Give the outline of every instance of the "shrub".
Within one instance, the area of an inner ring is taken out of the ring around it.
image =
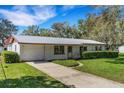
[[[81,58],[87,59],[100,58],[113,58],[118,57],[118,54],[120,54],[116,51],[85,51],[87,52],[83,52],[81,55]]]
[[[16,63],[20,61],[19,55],[15,52],[9,51],[3,51],[1,54],[2,58],[2,62],[9,63]]]
[[[77,61],[73,60],[57,60],[53,61],[54,63],[62,65],[69,67],[74,67],[79,65],[79,63]]]
[[[121,57],[124,57],[124,53],[119,53],[120,58]]]

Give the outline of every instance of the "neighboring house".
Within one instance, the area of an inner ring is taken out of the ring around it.
[[[119,45],[118,49],[120,53],[124,53],[124,45],[120,46]]]
[[[4,48],[0,46],[0,54],[4,49]]]
[[[36,36],[11,36],[11,37],[7,39],[9,43],[7,43],[7,49],[8,51],[12,51],[17,52],[20,56],[21,60],[45,60],[62,59],[67,59],[72,58],[76,59],[80,58],[80,53],[84,51],[90,51],[105,50],[105,43],[100,42],[92,40],[79,39],[65,38],[46,37]]]

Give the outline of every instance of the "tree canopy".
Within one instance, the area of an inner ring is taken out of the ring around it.
[[[0,46],[4,46],[4,40],[10,36],[10,35],[15,34],[16,34],[17,30],[17,27],[13,24],[12,23],[12,22],[6,19],[4,19],[0,18]]]
[[[94,9],[98,9],[101,11],[98,13],[91,13],[87,14],[85,19],[80,19],[77,24],[71,26],[68,22],[61,22],[53,23],[51,27],[51,29],[40,28],[39,26],[31,26],[29,27],[25,30],[23,32],[24,35],[33,35],[44,36],[61,37],[72,38],[76,38],[91,39],[99,41],[106,43],[106,48],[109,49],[114,49],[115,47],[124,43],[124,21],[123,8],[120,6],[93,6]]]

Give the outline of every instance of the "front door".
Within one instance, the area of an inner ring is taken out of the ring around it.
[[[72,46],[68,46],[68,58],[72,58]]]
[[[81,46],[80,49],[80,56],[82,54],[83,50],[83,46]]]

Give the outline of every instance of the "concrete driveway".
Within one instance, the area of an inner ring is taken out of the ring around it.
[[[90,74],[78,71],[71,68],[62,66],[51,62],[26,62],[30,65],[31,65],[36,68],[44,72],[45,73],[46,73],[57,80],[62,82],[63,83],[67,85],[73,85],[78,88],[119,88],[124,87],[124,84],[123,84],[110,80],[100,77]]]

